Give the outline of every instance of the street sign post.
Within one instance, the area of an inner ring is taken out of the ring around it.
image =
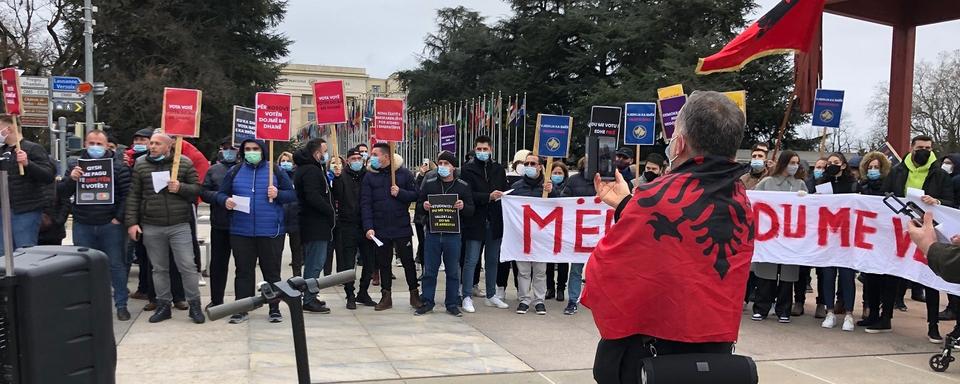
[[[59,76],[53,76],[52,79],[51,90],[55,92],[77,92],[78,87],[81,82],[81,79],[77,77]]]
[[[50,126],[52,117],[49,79],[45,77],[29,76],[21,76],[20,80],[21,86],[22,104],[21,125],[27,127],[46,128]]]

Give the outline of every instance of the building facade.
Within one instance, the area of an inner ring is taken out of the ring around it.
[[[400,98],[404,96],[396,77],[392,76],[386,79],[373,78],[367,74],[364,68],[298,64],[288,64],[281,70],[280,81],[276,92],[292,94],[292,125],[291,133],[295,135],[300,128],[316,120],[316,111],[313,98],[312,83],[320,81],[343,80],[345,96],[349,102],[352,98],[365,97],[389,97]]]

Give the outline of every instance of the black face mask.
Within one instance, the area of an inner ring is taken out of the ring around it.
[[[928,150],[923,149],[919,149],[914,151],[912,155],[912,159],[916,165],[922,166],[927,164],[931,154],[932,153]]]
[[[644,179],[648,182],[650,182],[656,179],[659,175],[656,174],[656,173],[648,171],[647,171],[643,173],[643,175]]]
[[[824,172],[824,176],[827,177],[834,177],[841,173],[841,166],[833,164],[830,165],[825,168]]]

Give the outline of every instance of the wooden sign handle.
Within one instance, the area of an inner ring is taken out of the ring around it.
[[[641,151],[640,153],[641,146],[637,144],[636,149],[635,159],[636,171],[635,179],[636,183],[636,186],[639,186],[642,173],[639,166],[641,158]]]
[[[268,176],[268,188],[274,186],[273,177],[274,179],[273,154],[274,150],[273,149],[273,144],[274,144],[273,140],[268,140],[268,167],[269,171]],[[275,200],[272,198],[267,199],[272,203]],[[326,177],[326,175],[323,176]],[[326,182],[326,180],[323,181]]]
[[[547,184],[552,182],[548,175],[552,175],[552,170],[553,156],[547,158],[546,168],[542,171],[544,180],[544,188],[542,192],[542,198],[548,198],[548,192],[545,188]]]
[[[178,174],[179,173],[180,159],[182,151],[182,146],[183,140],[182,136],[176,136],[175,150],[172,167],[171,169],[170,180],[177,180]]]
[[[330,164],[331,168],[335,165],[338,167],[342,167],[338,145],[337,129],[335,124],[331,124],[329,125],[331,132],[329,138],[331,143],[331,147],[333,155],[331,157]]]
[[[20,143],[22,140],[22,136],[20,128],[18,122],[18,116],[13,116],[13,130],[17,136],[17,143],[15,146],[15,156],[19,152],[21,148]],[[19,175],[21,176],[25,175],[24,166],[18,162],[19,171]]]
[[[391,186],[396,186],[396,173],[395,168],[393,162],[393,154],[395,150],[395,142],[390,141],[389,144],[390,167],[391,177]]]

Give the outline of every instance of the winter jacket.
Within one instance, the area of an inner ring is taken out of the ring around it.
[[[269,162],[264,159],[255,165],[244,160],[229,170],[222,181],[217,197],[217,204],[225,206],[227,199],[236,196],[250,197],[250,212],[246,213],[235,209],[230,212],[230,231],[231,235],[247,237],[266,237],[273,238],[285,235],[285,225],[283,204],[293,201],[297,198],[293,186],[285,171],[274,165],[273,176],[273,184],[278,190],[278,196],[271,202],[267,195],[270,173]],[[256,140],[246,140],[240,145],[241,149],[247,142],[253,142],[259,144],[263,153],[268,153],[262,143]]]
[[[362,220],[360,206],[360,193],[362,181],[366,173],[364,169],[356,172],[348,168],[342,172],[340,176],[335,178],[333,184],[333,194],[337,215],[337,222],[355,226],[360,224]]]
[[[760,181],[753,190],[762,191],[798,192],[801,191],[809,192],[804,181],[791,176],[768,176]]]
[[[334,211],[330,185],[327,178],[327,172],[322,163],[316,161],[312,154],[303,149],[294,153],[294,162],[296,166],[294,174],[294,184],[299,206],[299,218],[301,242],[306,243],[314,241],[328,241],[332,239],[332,233],[336,220],[336,215]]]
[[[66,235],[65,225],[71,210],[71,202],[69,196],[62,195],[59,191],[60,185],[63,181],[56,181],[44,188],[44,193],[51,204],[44,208],[41,217],[41,222],[38,237],[38,245],[61,244]]]
[[[851,176],[841,176],[837,178],[829,177],[823,177],[817,180],[817,185],[818,185],[830,182],[832,186],[833,194],[840,194],[859,193],[859,185],[855,179]]]
[[[960,247],[951,244],[935,243],[930,246],[927,256],[927,263],[930,269],[937,275],[947,282],[955,284],[960,283]]]
[[[399,194],[395,197],[390,194],[391,184],[391,176],[389,170],[385,169],[376,170],[369,166],[361,184],[361,199],[360,203],[363,229],[365,231],[374,230],[377,238],[381,240],[390,239],[399,239],[413,236],[409,209],[411,204],[417,201],[418,196],[413,173],[407,169],[402,167],[403,159],[398,154],[394,154],[391,164],[395,171],[396,177],[396,184],[399,188]]]
[[[517,196],[542,197],[543,187],[544,182],[542,173],[535,179],[524,177],[516,182],[512,186],[513,192],[510,194]],[[555,189],[548,194],[548,197],[558,197],[558,191]]]
[[[756,186],[763,178],[767,177],[769,172],[767,168],[764,168],[762,172],[758,174],[754,174],[752,171],[745,174],[740,177],[740,180],[744,183],[746,190],[753,190]]]
[[[136,161],[133,168],[130,191],[127,196],[125,222],[126,227],[145,224],[160,226],[168,226],[191,222],[193,218],[194,203],[200,194],[202,188],[195,168],[189,158],[181,155],[177,178],[180,182],[180,190],[176,193],[171,193],[168,188],[164,186],[159,193],[155,192],[152,179],[152,172],[170,171],[173,163],[172,156],[166,156],[162,161],[156,161],[146,156],[140,156]]]
[[[944,171],[936,164],[932,164],[929,168],[927,175],[923,183],[923,189],[926,194],[936,199],[940,200],[942,204],[951,207],[955,206],[952,182],[948,174]],[[912,161],[912,154],[908,154],[901,163],[893,167],[890,173],[885,180],[883,191],[892,193],[900,197],[905,197],[907,179],[910,171],[905,163]],[[930,162],[934,162],[934,156],[931,154]]]
[[[49,186],[54,180],[56,171],[47,153],[42,146],[27,140],[21,140],[20,147],[27,154],[28,160],[27,164],[24,168],[24,174],[20,175],[19,168],[16,158],[16,151],[14,146],[4,144],[0,149],[0,169],[8,171],[8,178],[12,213],[21,213],[43,209],[48,206],[49,202],[40,191]]]
[[[463,200],[464,206],[459,212],[461,227],[461,233],[463,233],[463,221],[475,214],[475,205],[472,198],[473,193],[469,184],[459,178],[455,178],[451,183],[443,182],[439,176],[433,176],[426,179],[423,185],[420,189],[417,205],[422,208],[425,201],[427,201],[429,195],[440,194],[457,194],[459,200]],[[429,227],[429,211],[425,223]]]
[[[221,204],[217,204],[217,195],[219,192],[224,178],[229,169],[236,165],[236,161],[228,163],[219,161],[209,168],[203,182],[203,190],[201,196],[202,201],[211,205],[211,215],[210,222],[212,228],[220,230],[230,230],[230,220],[229,211]]]
[[[574,175],[569,176],[563,184],[562,188],[560,188],[559,194],[563,197],[597,196],[594,187],[593,182],[585,179],[585,175],[582,171]]]
[[[285,204],[284,205],[285,229],[287,234],[297,234],[300,232],[299,223],[299,203],[298,199],[294,199],[294,200]],[[292,183],[294,175],[294,170],[288,171],[284,171]]]
[[[502,192],[508,190],[508,186],[505,169],[498,163],[492,160],[484,162],[474,159],[463,165],[459,178],[469,184],[473,193],[473,199],[476,209],[474,215],[466,219],[462,224],[464,238],[471,240],[484,240],[487,235],[485,226],[489,223],[491,233],[490,237],[494,239],[503,237],[503,225],[502,204],[500,200],[490,201],[491,192],[498,190]]]
[[[131,182],[131,170],[121,161],[117,161],[112,150],[107,150],[103,158],[113,158],[114,200],[113,204],[78,205],[74,204],[72,211],[75,222],[90,225],[101,225],[109,223],[114,219],[123,222],[126,203],[126,198]],[[79,164],[78,160],[72,158],[68,163],[63,180],[60,184],[59,193],[67,197],[74,196],[77,188],[77,182],[70,177],[71,170]],[[81,154],[80,159],[91,159],[85,149]]]

